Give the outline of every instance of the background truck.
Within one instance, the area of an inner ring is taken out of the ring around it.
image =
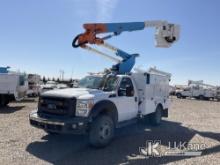
[[[34,97],[32,96],[38,96],[40,92],[40,82],[41,78],[40,75],[34,74],[28,74],[28,87],[27,96],[32,97],[30,96]]]
[[[50,90],[53,90],[57,88],[57,83],[54,81],[47,81],[46,84],[41,84],[40,87],[40,94]]]
[[[215,99],[218,101],[220,101],[220,87],[218,85],[216,88],[216,92]]]
[[[188,86],[186,87],[182,90],[177,91],[176,94],[177,98],[185,98],[187,97],[194,98],[202,100],[207,99],[205,100],[214,99],[216,95],[216,87],[208,84],[203,83],[203,81],[202,80],[198,81],[194,81],[190,80],[188,82]]]
[[[26,95],[26,94],[28,87],[27,79],[26,74],[19,73],[15,72],[10,72],[9,73],[8,68],[3,69],[3,66],[2,69],[0,69],[0,106],[5,106],[11,101],[15,100],[19,101],[23,99]]]

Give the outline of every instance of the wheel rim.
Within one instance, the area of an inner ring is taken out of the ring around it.
[[[109,124],[107,123],[106,123],[101,126],[100,127],[99,131],[100,139],[108,139],[110,137],[111,133],[111,128]]]

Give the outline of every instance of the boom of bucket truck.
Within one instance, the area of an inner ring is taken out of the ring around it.
[[[175,42],[179,39],[179,35],[180,29],[179,25],[172,24],[165,21],[147,21],[143,22],[109,23],[91,23],[83,25],[85,32],[76,36],[73,41],[72,46],[75,48],[80,47],[84,49],[88,50],[112,60],[117,63],[110,69],[115,73],[122,74],[129,73],[132,69],[135,63],[135,58],[139,55],[136,53],[130,54],[122,50],[107,43],[106,40],[111,38],[115,36],[118,36],[124,32],[130,32],[143,30],[146,28],[155,28],[155,41],[156,47],[160,47],[167,48],[171,46]],[[93,44],[104,47],[111,50],[117,56],[121,58],[121,59],[116,58],[109,55],[96,49],[91,47],[92,43]],[[101,34],[107,34],[103,37],[98,36]]]

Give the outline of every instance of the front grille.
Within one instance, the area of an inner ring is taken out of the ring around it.
[[[76,99],[74,98],[67,98],[49,97],[43,97],[43,96],[39,99],[38,112],[51,115],[66,116],[74,116],[75,112],[76,104]]]

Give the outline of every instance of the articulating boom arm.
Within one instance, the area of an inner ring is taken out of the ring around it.
[[[154,27],[156,30],[155,37],[156,43],[156,47],[170,47],[172,43],[173,43],[178,40],[179,36],[179,26],[177,25],[171,24],[165,21],[146,21],[145,22],[141,22],[119,23],[106,23],[88,24],[84,24],[83,26],[85,30],[85,32],[81,34],[77,35],[73,41],[72,46],[75,48],[80,47],[86,49],[103,56],[116,62],[117,62],[117,64],[113,66],[112,70],[118,72],[116,73],[122,74],[130,72],[133,67],[135,63],[135,58],[139,55],[137,54],[129,54],[105,42],[105,40],[106,40],[114,36],[120,35],[123,32],[128,32],[142,30],[149,27]],[[90,44],[94,44],[99,45],[111,50],[118,56],[122,58],[122,60],[120,60],[100,51],[89,46],[88,45]],[[104,34],[105,33],[110,33],[103,37],[99,37],[98,35],[100,34]]]

